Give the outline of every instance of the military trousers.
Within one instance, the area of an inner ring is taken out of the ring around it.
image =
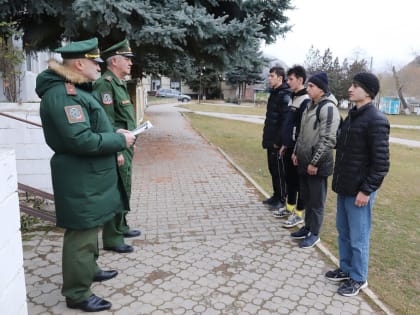
[[[98,243],[98,228],[96,227],[91,229],[77,230],[67,229],[64,234],[62,256],[62,272],[63,280],[62,295],[66,297],[66,299],[76,303],[83,301],[92,295],[90,288],[96,273],[100,270],[96,262],[96,260],[99,254]]]
[[[103,244],[104,248],[109,247],[113,247],[125,244],[124,243],[124,233],[128,232],[128,227],[125,218],[127,211],[123,211],[115,214],[114,218],[110,220],[104,224],[102,232],[102,236]]]
[[[103,230],[103,241],[104,247],[111,247],[118,246],[124,244],[124,234],[129,231],[129,227],[127,223],[126,216],[129,210],[123,210],[122,212],[116,213],[115,217],[104,225]],[[133,149],[129,148],[121,152],[124,158],[124,165],[119,167],[119,171],[123,186],[127,194],[128,200],[130,200],[131,190],[132,173],[132,169]]]
[[[119,167],[119,171],[123,184],[125,190],[129,200],[131,196],[132,180],[132,162],[134,154],[133,148],[129,148],[121,152],[124,158],[124,163],[123,165]]]

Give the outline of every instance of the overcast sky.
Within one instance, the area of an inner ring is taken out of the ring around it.
[[[292,0],[292,4],[296,9],[285,12],[289,19],[289,24],[293,26],[292,31],[286,33],[284,40],[280,36],[275,44],[264,46],[263,51],[268,55],[283,60],[289,66],[298,63],[303,64],[307,53],[312,45],[323,53],[327,47],[331,49],[334,57],[339,57],[340,63],[346,58],[353,60],[357,55],[359,59],[364,58],[370,62],[372,57],[374,72],[389,70],[394,65],[398,68],[413,60],[416,53],[420,56],[420,0],[399,0],[395,1],[383,0]]]

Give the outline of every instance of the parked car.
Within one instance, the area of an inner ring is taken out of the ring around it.
[[[179,93],[181,92],[175,89],[170,89],[162,88],[156,91],[156,96],[159,97],[177,98],[178,101],[187,102],[191,100],[191,97],[187,95]]]

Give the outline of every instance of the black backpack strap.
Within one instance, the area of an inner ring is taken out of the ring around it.
[[[315,130],[320,122],[320,113],[321,109],[325,104],[330,103],[334,104],[331,100],[327,99],[326,99],[322,101],[317,105],[316,112],[316,119],[314,123],[313,129]]]

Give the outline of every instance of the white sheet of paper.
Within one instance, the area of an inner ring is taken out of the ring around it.
[[[137,135],[153,127],[153,126],[150,121],[146,121],[140,125],[135,129],[131,130],[131,132],[133,135]]]

